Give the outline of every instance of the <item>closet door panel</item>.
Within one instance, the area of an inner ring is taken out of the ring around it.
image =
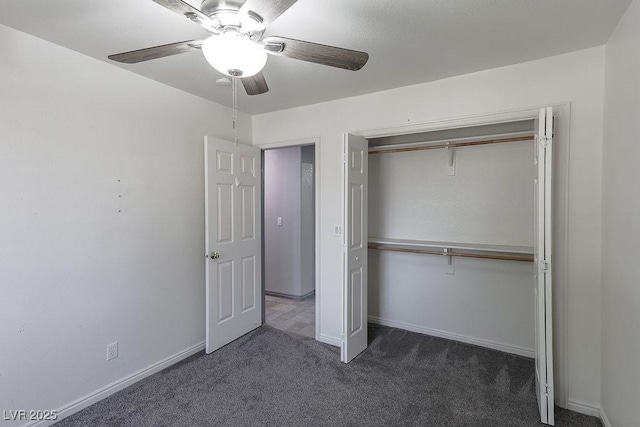
[[[368,225],[367,221],[368,185],[368,143],[365,139],[345,134],[344,143],[344,240],[343,313],[343,341],[341,359],[345,364],[354,358],[367,347],[367,236]]]

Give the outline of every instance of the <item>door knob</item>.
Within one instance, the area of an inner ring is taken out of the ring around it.
[[[210,258],[216,260],[220,258],[220,254],[217,252],[212,252],[210,256]]]

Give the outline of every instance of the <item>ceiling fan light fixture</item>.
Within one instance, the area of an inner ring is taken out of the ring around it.
[[[267,59],[267,54],[262,45],[253,41],[245,35],[234,31],[229,31],[222,34],[212,36],[203,41],[202,46],[202,51],[206,59],[213,68],[228,76],[237,77],[250,77],[260,72],[265,66]]]

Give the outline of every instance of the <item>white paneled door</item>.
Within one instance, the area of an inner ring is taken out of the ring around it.
[[[341,359],[346,364],[367,348],[367,251],[368,227],[367,223],[368,185],[368,143],[366,139],[349,134],[345,134],[343,143],[344,181],[344,228],[343,255],[344,259],[343,298],[343,337]]]
[[[553,114],[552,107],[541,109],[535,125],[535,136],[536,150],[535,161],[537,169],[535,181],[535,235],[534,264],[536,281],[535,290],[535,365],[536,391],[542,422],[554,426],[554,401],[552,323],[552,211],[552,178]]]
[[[261,156],[258,148],[205,137],[205,216],[206,280],[206,352],[210,353],[260,326],[262,319],[261,280]]]

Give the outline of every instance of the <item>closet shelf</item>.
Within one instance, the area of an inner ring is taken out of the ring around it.
[[[492,144],[499,144],[521,142],[530,141],[534,141],[534,134],[528,133],[514,135],[507,137],[496,137],[478,140],[477,138],[466,138],[454,139],[443,141],[436,141],[417,143],[373,146],[368,149],[369,154],[381,154],[407,152],[416,151],[438,149],[444,149],[477,146]]]
[[[395,239],[368,238],[368,249],[424,254],[461,257],[517,261],[528,262],[533,262],[533,248],[531,247],[500,245],[471,244],[452,242],[445,242]]]

